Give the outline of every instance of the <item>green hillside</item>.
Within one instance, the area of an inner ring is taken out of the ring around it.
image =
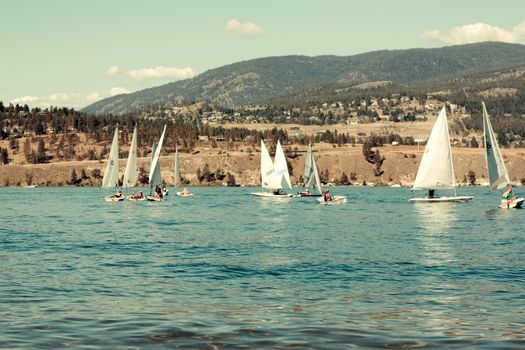
[[[191,101],[198,100],[215,102],[225,106],[231,106],[261,102],[275,97],[294,94],[315,86],[331,83],[336,84],[355,84],[370,81],[389,80],[398,85],[409,86],[415,84],[444,82],[464,76],[525,65],[525,45],[488,42],[431,49],[386,50],[344,57],[338,56],[290,56],[262,58],[235,63],[207,71],[193,78],[102,100],[86,107],[83,111],[96,114],[107,113],[120,114],[133,111],[151,105],[173,101],[180,97]]]

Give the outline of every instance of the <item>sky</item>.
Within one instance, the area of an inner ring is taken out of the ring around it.
[[[500,41],[525,44],[525,0],[461,0],[325,0],[321,1],[269,0],[260,1],[240,0],[152,0],[148,1],[130,0],[48,0],[0,0],[0,101],[40,106],[63,106],[81,108],[103,98],[122,93],[128,93],[182,79],[190,78],[212,68],[259,57],[293,55],[351,55],[375,50],[390,49],[426,48],[485,41]]]

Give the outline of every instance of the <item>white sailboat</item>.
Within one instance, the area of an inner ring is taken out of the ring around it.
[[[510,179],[500,152],[499,148],[484,102],[482,102],[485,147],[485,151],[489,181],[489,190],[491,191],[500,190],[510,185]],[[524,202],[524,198],[516,198],[514,197],[508,200],[506,199],[501,200],[499,208],[520,208]]]
[[[252,193],[252,195],[260,197],[279,198],[291,198],[292,194],[286,194],[281,191],[284,188],[292,189],[285,156],[279,140],[277,144],[275,159],[275,163],[273,163],[267,149],[264,144],[263,140],[261,140],[261,182],[263,192]]]
[[[177,196],[186,197],[193,196],[193,194],[189,192],[185,187],[183,191],[178,191],[178,187],[180,183],[181,179],[180,174],[180,164],[179,160],[178,147],[176,147],[175,162],[175,171],[174,175],[175,179],[175,189]]]
[[[305,161],[305,166],[303,178],[305,190],[297,194],[302,197],[318,197],[322,196],[322,189],[319,175],[317,167],[313,153],[311,143],[310,143],[308,147],[307,153]],[[311,189],[318,191],[316,192],[311,192]]]
[[[124,174],[122,188],[135,188],[137,181],[137,147],[138,149],[137,140],[137,127],[135,126],[133,133],[132,139],[127,162]],[[142,192],[126,196],[126,199],[136,201],[144,200],[145,198],[142,194]]]
[[[118,138],[119,136],[118,125],[115,129],[114,135],[109,155],[108,160],[104,173],[101,188],[117,188],[119,183],[119,142]],[[114,195],[104,197],[107,202],[121,201],[125,199],[121,191],[119,191]]]
[[[166,129],[166,125],[165,125],[161,136],[159,142],[155,148],[154,146],[154,151],[152,155],[152,159],[150,171],[149,176],[149,182],[151,193],[153,188],[162,184],[162,180],[160,172],[160,160],[159,160]],[[145,197],[149,201],[161,201],[163,196],[156,195],[150,195]]]
[[[443,107],[433,127],[425,148],[412,190],[429,190],[429,197],[410,198],[409,202],[465,202],[471,200],[473,196],[457,196],[450,141],[445,107]],[[434,197],[433,192],[437,189],[449,189],[454,191],[454,196],[450,197]]]

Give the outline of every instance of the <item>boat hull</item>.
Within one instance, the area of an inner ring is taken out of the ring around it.
[[[333,196],[331,201],[325,201],[324,198],[320,198],[317,200],[321,203],[320,204],[326,205],[330,205],[343,204],[347,202],[347,198],[344,196]]]
[[[454,202],[458,203],[467,202],[473,199],[473,196],[457,196],[453,197],[440,197],[432,198],[424,197],[414,198],[410,198],[409,201],[411,203],[441,203]]]
[[[146,200],[148,201],[155,202],[159,202],[163,201],[163,199],[155,196],[146,196]]]
[[[105,197],[105,201],[108,202],[119,202],[124,200],[126,198],[123,196],[119,197],[111,196],[107,196],[109,197]]]
[[[277,199],[290,199],[294,196],[290,194],[276,194],[265,192],[258,192],[256,193],[251,193],[251,195],[258,197],[264,198]]]
[[[511,201],[503,200],[502,200],[500,206],[499,204],[499,208],[504,209],[517,209],[521,208],[525,200],[524,198],[518,198]]]
[[[321,197],[322,195],[323,194],[319,194],[303,193],[298,193],[297,197]]]
[[[130,195],[126,197],[126,200],[131,201],[143,201],[147,199],[145,197],[137,198],[132,198],[132,196]]]
[[[192,193],[186,194],[181,193],[183,192],[176,192],[176,195],[180,197],[190,197],[194,195]]]

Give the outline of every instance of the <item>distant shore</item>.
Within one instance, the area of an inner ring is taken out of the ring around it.
[[[325,178],[329,183],[338,184],[343,173],[347,175],[351,184],[355,185],[388,186],[392,185],[409,186],[413,183],[424,147],[410,146],[396,146],[388,145],[378,148],[385,160],[381,168],[383,172],[381,176],[374,176],[374,165],[369,163],[363,158],[361,145],[338,147],[326,144],[316,145],[315,155],[320,173],[326,175]],[[203,171],[206,165],[210,172],[231,173],[235,178],[236,184],[242,186],[260,186],[260,154],[257,150],[245,151],[231,151],[219,148],[206,148],[195,154],[180,154],[181,176],[188,181],[188,185],[225,186],[225,179],[211,182],[199,182],[196,175],[199,169]],[[25,186],[29,185],[46,186],[70,186],[73,169],[79,181],[74,185],[83,186],[100,186],[101,179],[99,174],[103,174],[106,160],[95,161],[72,161],[41,164],[10,164],[0,166],[0,186]],[[457,184],[465,184],[470,182],[471,178],[467,178],[469,171],[475,175],[475,183],[483,185],[487,182],[486,166],[483,149],[473,148],[453,147],[454,163]],[[512,182],[517,184],[525,180],[525,149],[503,149],[502,151]],[[164,182],[169,186],[174,185],[174,155],[161,156],[161,172]],[[304,154],[300,148],[297,157],[288,160],[293,168],[291,179],[294,185],[298,184],[304,168]],[[143,157],[138,159],[138,166],[149,172],[150,157]],[[120,159],[120,174],[124,170],[126,159]]]

